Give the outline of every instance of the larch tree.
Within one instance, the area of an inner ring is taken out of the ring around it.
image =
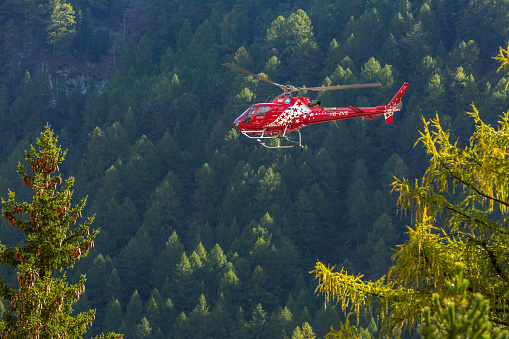
[[[372,306],[377,305],[378,316],[386,332],[398,331],[403,328],[412,329],[426,319],[429,331],[431,318],[441,326],[453,326],[445,323],[459,321],[455,318],[448,319],[443,316],[443,309],[457,310],[451,306],[450,289],[453,279],[469,281],[468,289],[461,290],[461,301],[472,306],[462,308],[464,312],[482,306],[487,316],[483,318],[485,330],[479,332],[479,338],[494,338],[502,335],[509,326],[509,229],[509,112],[503,113],[496,128],[483,122],[476,107],[472,105],[472,112],[467,114],[475,121],[475,130],[466,146],[460,146],[459,141],[450,141],[450,132],[443,129],[438,116],[429,122],[424,119],[424,129],[417,143],[421,142],[430,157],[429,166],[422,178],[414,182],[396,178],[393,184],[393,190],[399,192],[398,205],[402,213],[410,211],[413,216],[413,226],[408,227],[408,240],[398,247],[393,257],[393,263],[386,275],[376,281],[364,281],[361,275],[352,275],[342,270],[338,272],[320,262],[316,263],[315,270],[311,272],[320,281],[316,291],[325,297],[325,302],[341,303],[343,310],[350,310],[358,314],[362,311],[372,312]],[[457,262],[464,267],[460,275],[457,269]],[[332,331],[331,336],[339,335],[340,331]],[[463,335],[467,335],[471,329],[464,329]]]
[[[95,309],[74,315],[72,305],[78,301],[85,290],[86,277],[82,275],[79,283],[71,284],[67,283],[66,270],[73,267],[75,263],[88,254],[90,248],[94,247],[94,240],[99,230],[90,232],[90,226],[94,218],[90,217],[81,224],[76,225],[86,203],[86,197],[74,206],[71,205],[72,189],[75,180],[72,176],[63,181],[61,174],[56,174],[66,154],[57,144],[59,139],[53,136],[51,127],[47,125],[37,141],[38,151],[32,145],[30,150],[25,152],[25,160],[30,166],[31,172],[23,164],[18,164],[18,172],[24,185],[29,187],[33,190],[31,202],[19,202],[14,192],[9,191],[7,200],[2,199],[2,216],[12,226],[24,232],[25,240],[18,245],[10,247],[0,243],[0,262],[11,267],[16,271],[19,287],[9,286],[0,276],[0,294],[7,303],[6,311],[0,324],[0,338],[80,338],[92,324],[95,317]],[[121,335],[110,333],[105,338],[121,338]]]

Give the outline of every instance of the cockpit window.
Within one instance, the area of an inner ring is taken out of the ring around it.
[[[240,115],[239,118],[243,118],[248,112],[250,109],[249,107],[245,112]]]
[[[254,113],[257,107],[255,106],[251,107],[251,108],[246,115],[246,117],[252,116]]]
[[[266,115],[268,112],[270,108],[270,106],[261,106],[258,108],[257,115],[257,116],[264,115]]]

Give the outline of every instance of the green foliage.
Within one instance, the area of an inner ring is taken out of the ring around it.
[[[72,176],[63,182],[61,174],[55,175],[64,159],[67,151],[62,151],[48,124],[37,141],[38,151],[32,145],[29,151],[25,151],[25,160],[31,167],[31,174],[24,165],[18,164],[18,172],[24,185],[32,188],[33,192],[31,202],[18,202],[15,193],[10,191],[8,200],[2,199],[2,216],[13,226],[23,231],[26,239],[21,245],[10,247],[0,244],[2,264],[11,266],[17,272],[19,289],[10,286],[0,279],[0,292],[4,300],[10,301],[0,326],[0,334],[4,337],[79,337],[90,327],[95,317],[95,310],[90,310],[73,316],[73,304],[79,300],[85,289],[86,278],[83,274],[77,284],[69,284],[66,280],[66,270],[71,268],[94,247],[94,239],[99,231],[90,232],[89,228],[94,218],[90,217],[80,225],[73,227],[81,215],[86,202],[84,197],[75,207],[71,206],[72,189],[75,180]],[[64,183],[60,191],[56,188]],[[109,338],[121,336],[111,334]]]
[[[298,277],[317,261],[343,263],[345,272],[365,272],[363,279],[379,279],[388,271],[394,246],[403,238],[413,237],[405,253],[415,275],[409,281],[429,288],[428,299],[417,295],[415,308],[400,306],[422,320],[421,298],[431,305],[431,293],[448,284],[452,269],[437,277],[417,268],[427,264],[422,253],[437,258],[429,266],[440,270],[461,259],[461,234],[451,242],[437,229],[447,220],[445,213],[433,215],[434,219],[404,235],[410,216],[399,218],[390,186],[394,176],[411,180],[422,175],[428,166],[423,148],[413,148],[421,115],[428,120],[439,110],[443,131],[455,127],[449,138],[463,148],[475,128],[464,112],[475,101],[485,125],[496,126],[499,113],[509,106],[503,73],[494,74],[492,57],[507,40],[507,1],[384,0],[360,1],[183,1],[116,2],[108,0],[32,1],[0,0],[0,190],[21,192],[18,199],[26,200],[19,181],[11,173],[40,126],[48,120],[74,154],[66,160],[65,172],[76,176],[75,196],[88,196],[90,209],[85,218],[93,214],[102,231],[94,240],[99,252],[80,261],[69,281],[78,284],[82,272],[88,274],[87,291],[76,305],[76,314],[97,307],[97,319],[88,334],[93,337],[102,331],[118,330],[128,337],[204,337],[291,337],[298,325],[301,337],[307,321],[317,337],[324,337],[331,327],[345,321],[341,307],[320,307],[321,300],[311,297],[316,283]],[[381,121],[348,120],[309,127],[302,131],[305,150],[268,151],[231,128],[231,122],[253,103],[271,99],[279,90],[257,79],[225,70],[220,64],[230,61],[279,83],[312,86],[380,81],[384,87],[374,90],[333,91],[304,94],[322,101],[322,106],[384,105],[404,81],[411,83],[402,111],[395,116],[396,128],[389,128]],[[0,226],[2,244],[24,245],[24,233],[2,220]],[[260,303],[267,317],[259,333],[249,324],[254,308]],[[61,27],[62,39],[51,46],[47,34],[57,33],[57,15],[76,23]],[[199,317],[191,315],[203,294],[209,312],[202,328]],[[358,337],[378,335],[369,325],[369,317],[359,317]],[[479,279],[464,271],[473,286],[496,275],[496,271],[485,270]],[[5,266],[0,268],[5,283],[14,286],[18,277]],[[462,201],[464,194],[457,190],[446,198],[455,203]],[[184,251],[191,271],[183,281],[176,277],[185,270]],[[467,253],[488,253],[481,247],[470,246]],[[492,307],[503,307],[481,292]],[[491,262],[488,254],[477,262]],[[505,252],[492,252],[504,259]]]
[[[56,54],[56,44],[62,44],[69,41],[76,33],[74,27],[76,23],[75,18],[75,12],[70,4],[66,3],[61,3],[60,0],[53,1],[53,9],[49,24],[47,28],[48,34],[48,43],[54,47],[53,52],[54,58]]]
[[[499,53],[495,58],[500,64],[500,65],[497,71],[499,71],[503,69],[505,71],[506,68],[509,64],[509,45],[508,43],[508,48],[504,50],[502,47],[500,47],[499,52]],[[506,90],[509,85],[509,81],[508,81],[505,88],[506,88]]]
[[[509,331],[496,328],[491,332],[492,325],[489,319],[489,301],[484,299],[481,294],[475,294],[472,301],[467,291],[469,286],[469,281],[463,278],[463,273],[465,268],[463,264],[457,263],[455,267],[455,275],[452,281],[448,285],[448,291],[441,296],[435,292],[433,295],[432,307],[426,306],[423,310],[424,321],[419,331],[423,339],[444,338],[509,338]],[[431,316],[432,308],[434,313],[433,317]]]

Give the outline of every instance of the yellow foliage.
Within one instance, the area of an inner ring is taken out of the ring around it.
[[[493,58],[499,61],[500,65],[497,71],[497,72],[503,69],[505,71],[506,68],[509,64],[509,45],[508,43],[508,48],[504,50],[501,46],[499,49],[499,54],[495,57]],[[509,85],[509,80],[506,85],[506,90]]]
[[[464,275],[471,283],[467,298],[472,298],[477,293],[481,294],[494,306],[490,309],[489,320],[498,326],[509,326],[509,318],[506,311],[509,305],[509,273],[509,249],[508,218],[509,200],[509,112],[504,114],[496,129],[482,122],[476,107],[472,106],[473,111],[468,113],[474,120],[476,127],[466,148],[450,141],[450,133],[442,128],[438,115],[430,121],[423,119],[424,129],[417,143],[422,143],[430,157],[428,168],[422,178],[411,183],[408,179],[394,179],[393,191],[399,192],[398,205],[402,213],[411,212],[414,226],[408,228],[408,241],[398,247],[393,257],[394,263],[387,275],[374,282],[362,280],[362,275],[350,275],[343,271],[335,272],[318,261],[313,272],[319,283],[316,292],[323,295],[326,303],[331,302],[340,303],[343,311],[352,311],[358,315],[362,311],[372,312],[373,305],[378,305],[377,310],[384,330],[389,333],[407,326],[411,328],[422,321],[422,308],[433,307],[432,298],[433,293],[442,294],[454,275],[456,261],[465,265]]]

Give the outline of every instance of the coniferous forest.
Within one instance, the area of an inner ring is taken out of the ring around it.
[[[423,128],[422,118],[440,117],[440,122],[460,144],[467,143],[475,125],[466,113],[474,102],[484,121],[495,124],[509,103],[506,81],[493,58],[509,41],[509,0],[317,0],[305,1],[187,0],[0,0],[0,196],[6,198],[9,189],[25,200],[30,196],[15,171],[48,122],[68,154],[60,169],[64,177],[74,176],[74,198],[88,197],[83,217],[96,216],[90,229],[100,229],[93,249],[67,275],[74,284],[86,273],[86,290],[75,308],[76,312],[97,308],[96,318],[86,337],[110,331],[124,334],[124,338],[321,338],[347,318],[338,305],[324,305],[323,297],[315,294],[317,283],[309,273],[318,260],[375,281],[387,272],[395,246],[405,241],[411,216],[397,211],[395,194],[390,194],[394,177],[412,179],[421,177],[430,159],[420,145],[413,147]],[[403,99],[403,109],[394,116],[394,127],[377,120],[354,119],[310,126],[302,130],[304,149],[268,149],[234,131],[232,122],[250,105],[280,94],[278,88],[222,66],[229,62],[279,83],[310,86],[381,82],[382,88],[305,93],[325,106],[374,106],[387,104],[404,81],[411,84]],[[0,243],[12,246],[24,242],[24,234],[0,220]],[[376,314],[359,318],[364,337],[377,336]],[[17,284],[15,273],[2,265],[0,275],[10,284]],[[415,332],[400,334],[404,338],[419,337]]]

